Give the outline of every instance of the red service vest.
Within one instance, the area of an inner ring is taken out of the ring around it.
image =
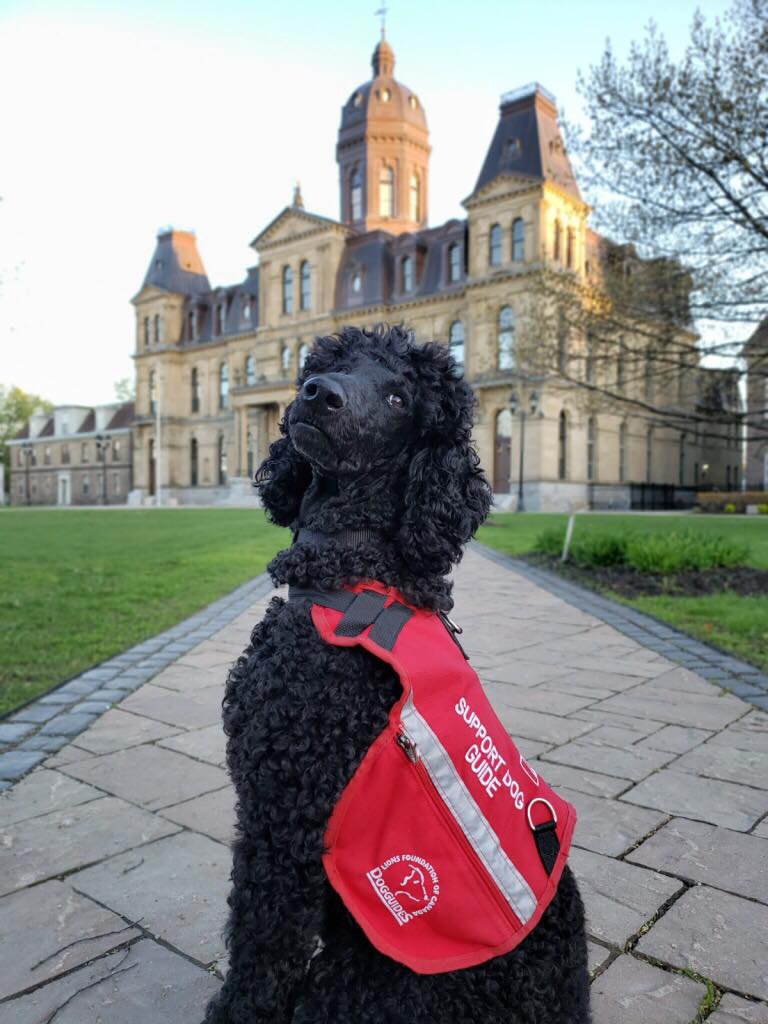
[[[322,639],[337,646],[360,645],[392,666],[401,679],[403,695],[390,712],[388,724],[368,750],[335,807],[325,834],[324,864],[328,878],[375,948],[423,975],[475,966],[514,949],[533,929],[553,897],[567,857],[576,820],[575,809],[556,794],[522,756],[492,708],[446,617],[409,604],[396,589],[371,580],[331,594],[291,588],[290,599],[311,598],[311,618]]]

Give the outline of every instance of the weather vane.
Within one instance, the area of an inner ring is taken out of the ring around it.
[[[386,26],[385,22],[388,11],[388,7],[384,4],[373,14],[381,18],[381,38],[384,39],[385,37],[385,30]]]

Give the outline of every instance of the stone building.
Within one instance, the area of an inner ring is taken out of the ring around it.
[[[132,440],[133,402],[124,402],[93,407],[77,406],[58,406],[51,412],[40,412],[32,416],[22,430],[9,442],[11,469],[10,502],[15,505],[124,505],[132,488]]]
[[[764,320],[744,346],[744,353],[747,369],[747,435],[746,488],[753,491],[768,490],[768,320]]]

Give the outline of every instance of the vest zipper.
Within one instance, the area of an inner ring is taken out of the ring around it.
[[[502,912],[503,916],[518,930],[525,924],[512,910],[505,898],[501,895],[497,886],[491,881],[482,865],[476,852],[440,796],[437,792],[427,769],[422,762],[417,746],[402,728],[396,735],[397,743],[414,766],[420,782],[428,797],[443,820],[447,828],[463,851],[471,867]]]

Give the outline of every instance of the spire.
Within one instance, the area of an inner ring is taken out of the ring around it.
[[[382,34],[382,38],[377,45],[372,56],[372,65],[374,74],[374,78],[382,77],[389,78],[393,77],[395,62],[395,56],[392,47]]]
[[[295,208],[304,209],[304,203],[303,198],[301,192],[300,184],[297,180],[294,190],[293,195],[292,206]]]

